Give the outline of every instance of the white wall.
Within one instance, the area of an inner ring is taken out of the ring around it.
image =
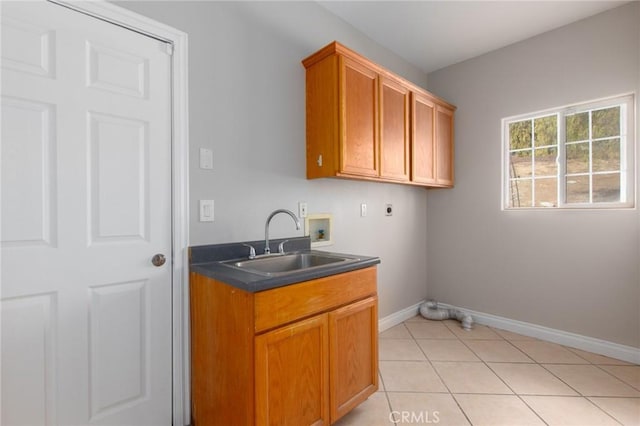
[[[335,245],[326,249],[341,252],[379,256],[379,315],[383,317],[419,302],[426,296],[426,190],[407,186],[328,179],[308,181],[305,177],[305,75],[301,60],[335,39],[406,78],[424,86],[427,77],[391,52],[374,43],[314,2],[118,2],[117,4],[184,31],[189,34],[190,80],[190,245],[197,245],[260,239],[264,237],[264,223],[269,213],[278,208],[287,208],[297,212],[297,201],[307,201],[310,212],[333,212]],[[272,223],[272,238],[301,235],[287,216],[277,216]],[[196,216],[199,199],[215,199],[215,223],[199,223]],[[198,150],[202,147],[212,148],[214,155],[214,170],[206,171],[198,168]],[[394,203],[394,217],[383,216],[385,203]],[[368,218],[359,218],[360,205],[365,201],[368,205]]]
[[[633,3],[430,74],[428,89],[459,106],[456,115],[456,188],[450,191],[433,191],[428,193],[427,221],[428,237],[428,296],[454,305],[640,348],[640,215],[638,209],[609,211],[501,211],[501,118],[627,92],[640,93],[640,2]]]

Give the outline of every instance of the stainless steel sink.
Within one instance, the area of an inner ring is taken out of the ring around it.
[[[224,265],[249,272],[263,275],[274,276],[283,275],[298,272],[305,270],[317,269],[333,265],[355,262],[361,259],[354,257],[314,252],[302,252],[280,255],[276,254],[247,260],[233,260],[221,262]]]

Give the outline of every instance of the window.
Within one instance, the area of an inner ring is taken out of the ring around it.
[[[508,209],[529,208],[606,208],[634,207],[634,180],[633,95],[614,98],[560,108],[539,113],[503,119],[503,140],[505,156],[504,184],[504,207]]]

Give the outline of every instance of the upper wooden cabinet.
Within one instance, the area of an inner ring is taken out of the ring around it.
[[[380,178],[395,180],[402,182],[410,181],[410,135],[409,131],[410,117],[410,90],[399,81],[381,75],[379,79],[379,115],[380,121],[379,125],[380,131],[379,147],[380,155]]]
[[[445,186],[452,187],[454,183],[453,154],[453,139],[454,117],[454,110],[442,105],[437,105],[435,112],[435,128],[436,154],[435,158],[436,170],[436,184],[439,186]]]
[[[307,178],[338,177],[373,180],[439,187],[453,187],[453,114],[455,107],[408,81],[386,70],[337,42],[334,42],[302,61],[306,72]]]
[[[350,141],[339,145],[340,152],[340,172],[360,176],[376,177],[379,173],[378,125],[377,104],[378,91],[377,86],[378,77],[375,71],[359,63],[348,58],[339,58],[340,98],[340,104],[344,105],[339,121],[345,124],[340,127],[340,140]]]
[[[411,170],[411,176],[413,181],[417,183],[428,184],[433,184],[436,182],[435,161],[435,136],[434,132],[435,128],[435,111],[436,107],[433,101],[428,97],[421,94],[412,93],[412,150],[413,158]]]
[[[446,105],[438,104],[430,97],[419,93],[412,93],[412,136],[411,141],[412,159],[411,176],[412,182],[437,187],[453,187],[453,118],[454,110]]]

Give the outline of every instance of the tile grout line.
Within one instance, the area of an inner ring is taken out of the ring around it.
[[[602,408],[589,399],[589,397],[578,390],[565,381],[550,370],[546,368],[544,364],[540,363],[539,365],[545,370],[555,377],[563,383],[578,393],[578,397],[583,399],[596,408],[600,412],[613,419],[616,423],[623,424]],[[586,360],[589,364],[556,364],[548,363],[548,365],[580,365],[578,366],[586,365],[598,367],[598,366],[593,364],[588,360],[587,360],[585,358],[579,357]],[[606,398],[612,398],[607,396],[599,396]],[[619,398],[626,398],[624,397],[616,397]],[[590,396],[593,397],[599,397],[597,396]]]
[[[589,402],[588,403],[595,407],[606,415],[613,419],[615,421],[622,425],[624,424],[621,422],[612,415],[607,412],[601,408],[587,397],[584,397],[585,400]]]
[[[522,398],[522,396],[513,389],[496,371],[492,369],[488,362],[483,359],[479,354],[462,339],[461,341],[465,347],[466,347],[479,358],[484,365],[510,390],[511,390],[514,395],[543,423],[548,426],[550,426],[548,422]],[[527,354],[522,351],[498,333],[494,331],[494,333],[501,337],[502,341],[505,341],[525,355],[527,358],[532,359]],[[493,331],[489,326],[488,328]]]
[[[451,396],[460,411],[468,422],[473,425],[471,420],[450,388],[436,368],[423,347],[418,342],[422,340],[431,340],[457,341],[479,359],[475,361],[439,360],[443,362],[483,363],[512,393],[511,394],[493,393],[471,393],[461,392],[460,395],[514,395],[545,424],[548,424],[535,409],[534,409],[524,400],[524,396],[564,398],[577,398],[588,401],[588,404],[614,421],[620,423],[618,419],[591,400],[589,396],[579,391],[546,367],[544,363],[536,360],[523,349],[517,346],[513,341],[521,341],[503,336],[491,327],[482,325],[495,334],[499,338],[464,339],[451,329],[452,325],[446,321],[442,321],[445,327],[454,337],[446,338],[430,337],[418,338],[406,324],[411,323],[428,323],[431,321],[422,318],[418,320],[406,320],[401,323],[407,336],[388,338],[384,340],[397,340],[412,341],[424,358],[424,360],[398,359],[399,360],[387,359],[382,361],[410,362],[427,363],[444,386],[447,392],[403,391],[397,391],[403,393],[432,394],[446,394]],[[506,342],[519,353],[525,356],[529,361],[496,361],[492,364],[527,364],[539,366],[553,377],[573,391],[577,395],[559,395],[518,393],[488,364],[492,361],[484,360],[472,346],[471,341],[502,341]],[[632,364],[599,364],[573,351],[563,345],[556,345],[574,355],[585,363],[546,363],[549,364],[587,366],[595,367],[599,370],[604,372],[613,379],[637,391],[635,386],[607,371],[603,366],[611,366],[633,367],[638,365]],[[602,398],[627,399],[640,399],[640,396],[609,396],[603,395]],[[389,408],[393,410],[388,389],[384,389]],[[381,371],[379,371],[380,379],[384,383]],[[591,396],[595,399],[600,396]],[[534,341],[546,342],[536,339]],[[530,339],[522,339],[523,342]]]
[[[501,394],[495,393],[485,394],[469,393],[469,395],[494,395],[515,396],[534,414],[546,425],[548,426],[548,423],[542,418],[540,414],[531,407],[523,399],[503,378],[498,375],[496,371],[492,369],[488,362],[483,359],[478,352],[474,351],[472,347],[467,344],[467,340],[480,341],[505,341],[514,346],[506,338],[487,326],[487,328],[491,330],[501,338],[497,339],[463,339],[456,334],[446,322],[445,326],[455,334],[459,341],[478,358],[480,363],[484,364],[512,393],[510,394]],[[531,358],[529,356],[523,353],[527,358]],[[505,361],[504,363],[509,363],[513,364],[514,363]],[[521,352],[519,348],[515,347]]]
[[[417,340],[413,334],[407,327],[407,328],[415,343],[423,354],[436,375],[447,390],[448,394],[453,400],[458,408],[465,418],[469,423],[469,424],[473,426],[473,423],[465,411],[460,404],[458,400],[455,396],[451,391],[448,385],[434,366],[422,347],[418,344]],[[460,340],[457,335],[455,339]]]
[[[518,347],[509,340],[505,339],[514,347],[518,350],[523,353],[535,363],[548,372],[554,377],[556,377],[559,381],[567,386],[578,394],[577,397],[581,398],[585,400],[590,404],[596,407],[598,410],[614,420],[619,423],[618,420],[598,406],[594,403],[580,391],[569,384],[548,369],[541,363],[537,361],[523,350]],[[568,365],[593,365],[590,361],[584,357],[583,357],[572,351],[568,351],[587,362],[589,364],[565,364]],[[518,394],[518,397],[539,417],[544,421],[540,415]],[[551,395],[539,395],[542,396],[553,396]],[[559,345],[567,350],[563,345]],[[566,396],[558,396],[561,397],[568,397]]]
[[[505,338],[505,342],[506,341],[513,347],[532,361],[531,364],[539,366],[545,370],[548,371],[530,355],[516,345],[509,339]],[[530,396],[525,394],[515,393],[521,401],[532,411],[546,424],[549,425],[542,417],[522,396]],[[569,387],[572,391],[576,392],[578,397],[585,397],[576,389],[575,389],[567,383],[557,377],[559,381]],[[496,375],[502,379],[497,372],[488,365],[488,366]],[[546,394],[548,395],[530,395],[533,396],[556,396]],[[564,397],[567,395],[558,395],[558,397]],[[556,377],[553,373],[552,376]]]
[[[545,367],[543,363],[537,361],[531,356],[511,342],[511,340],[505,338],[506,341],[533,361],[534,364],[538,365],[542,368],[578,394],[575,396],[559,395],[556,397],[577,397],[586,401],[591,405],[595,407],[598,411],[603,413],[618,423],[622,424],[621,422],[589,399],[590,398],[572,386],[561,378]],[[620,381],[626,384],[623,380],[616,377],[600,367],[599,365],[592,362],[585,357],[581,356],[563,345],[558,345],[586,362],[588,364],[555,364],[558,365],[587,365],[594,366],[608,373]],[[520,397],[520,394],[517,394],[524,403],[535,413],[540,417],[542,417]],[[552,395],[538,395],[541,396],[554,396]],[[498,374],[492,369],[497,376]],[[554,363],[546,363],[550,365]],[[469,349],[473,351],[470,347]]]
[[[605,372],[605,373],[618,380],[632,388],[634,390],[640,392],[640,388],[637,387],[623,379],[615,375],[602,367],[605,366],[618,366],[616,365],[611,365],[601,364],[603,365],[597,364],[592,364],[596,367]],[[635,367],[633,366],[619,366],[622,367]],[[636,396],[640,398],[640,395]]]
[[[614,419],[615,421],[624,426],[625,425],[623,421],[619,420],[612,414],[610,414],[600,407],[588,397],[585,398],[590,402],[590,403],[598,408],[610,417]],[[595,397],[590,397],[593,398]]]
[[[385,398],[387,402],[387,405],[389,409],[389,415],[388,419],[391,420],[392,418],[391,413],[393,412],[393,408],[388,394],[386,386],[384,384],[384,380],[380,369],[378,369],[379,380],[382,382],[383,389],[384,395],[385,393]],[[397,422],[393,421],[388,422],[391,423],[396,426],[397,426]]]

